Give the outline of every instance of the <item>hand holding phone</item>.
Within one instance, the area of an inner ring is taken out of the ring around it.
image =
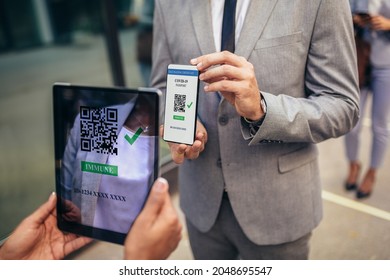
[[[197,119],[195,140],[193,145],[189,145],[170,142],[168,144],[171,154],[173,160],[176,164],[180,164],[184,162],[184,159],[191,159],[193,160],[199,157],[200,153],[204,150],[208,139],[207,131],[201,122]],[[164,128],[162,124],[161,129],[161,135],[165,134],[164,133]]]

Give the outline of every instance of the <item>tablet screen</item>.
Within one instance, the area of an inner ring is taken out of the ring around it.
[[[106,241],[122,244],[133,223],[142,209],[154,180],[158,177],[159,121],[159,91],[152,89],[133,89],[78,86],[66,84],[55,84],[53,90],[56,179],[56,189],[58,197],[57,212],[58,227],[62,230]]]

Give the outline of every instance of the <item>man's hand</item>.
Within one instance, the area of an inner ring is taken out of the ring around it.
[[[182,227],[180,223],[176,212],[172,205],[168,191],[169,186],[165,179],[159,177],[154,184],[144,208],[134,223],[125,241],[125,250],[124,259],[136,259],[140,260],[151,259],[166,259],[176,248],[181,238],[181,233]]]
[[[260,103],[261,97],[255,74],[253,65],[245,59],[227,51],[215,53],[205,55],[192,59],[190,63],[197,66],[198,70],[202,72],[199,79],[209,84],[204,87],[205,92],[219,92],[233,105],[240,116],[253,120],[259,120],[264,114],[261,108]]]
[[[56,205],[57,197],[53,192],[48,201],[39,208],[32,214],[22,221],[0,249],[0,259],[10,259],[14,260],[27,259],[45,260],[62,259],[67,255],[83,246],[91,241],[91,239],[84,237],[79,237],[73,234],[66,234],[60,231],[57,226],[56,215]]]
[[[196,137],[194,142],[192,146],[184,144],[180,144],[169,142],[168,143],[171,153],[172,158],[175,163],[179,164],[183,163],[185,158],[190,159],[194,159],[198,158],[200,153],[204,150],[208,139],[207,132],[205,128],[202,123],[198,119],[196,129]],[[161,137],[163,134],[163,126],[162,125],[160,131]]]

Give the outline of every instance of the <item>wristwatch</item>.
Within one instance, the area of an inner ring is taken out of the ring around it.
[[[256,134],[263,122],[265,118],[267,111],[267,106],[265,101],[264,98],[261,98],[260,104],[264,114],[259,120],[254,121],[248,120],[248,119],[244,117],[244,120],[248,123],[250,130],[250,134],[252,138],[255,134]]]

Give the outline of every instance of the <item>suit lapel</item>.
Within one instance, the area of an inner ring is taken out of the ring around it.
[[[246,17],[237,45],[235,53],[248,59],[262,33],[271,14],[278,0],[252,0],[248,9]]]
[[[191,1],[191,8],[192,20],[197,40],[202,54],[212,53],[216,51],[214,41],[212,25],[211,16],[211,9],[209,0],[198,0],[196,1]]]

